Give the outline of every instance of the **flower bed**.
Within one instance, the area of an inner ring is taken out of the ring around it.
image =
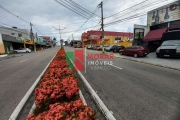
[[[79,90],[78,83],[76,79],[73,75],[73,74],[72,70],[68,68],[68,65],[66,61],[66,56],[65,52],[63,48],[61,48],[51,63],[43,76],[40,81],[39,85],[35,90],[35,96],[36,94],[35,101],[36,107],[33,113],[29,115],[28,114],[27,120],[97,120],[94,113],[93,113],[92,109],[87,106],[84,105],[82,101],[79,97]]]

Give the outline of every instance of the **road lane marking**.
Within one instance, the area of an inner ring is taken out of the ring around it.
[[[114,65],[109,65],[114,67],[120,69],[123,69]]]
[[[173,100],[178,101],[178,99],[173,97],[172,98]]]
[[[20,62],[20,63],[26,61],[30,59],[26,59],[21,61]]]

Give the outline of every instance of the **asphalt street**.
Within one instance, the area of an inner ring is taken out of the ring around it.
[[[156,66],[128,60],[123,59],[119,58],[114,58],[112,61],[114,65],[109,65],[107,70],[102,69],[102,66],[103,65],[98,65],[101,69],[97,69],[96,65],[88,65],[88,61],[93,61],[91,60],[87,60],[86,67],[86,74],[83,70],[82,73],[99,96],[104,103],[113,114],[117,120],[180,120],[180,71],[170,69]],[[66,47],[66,51],[73,51],[75,48]],[[87,54],[95,52],[87,49]],[[102,60],[98,60],[99,62]]]
[[[8,120],[10,116],[18,104],[32,85],[47,65],[56,53],[60,48],[58,47],[54,47],[56,48],[46,49],[41,51],[37,51],[36,53],[16,54],[17,57],[12,58],[0,61],[0,117],[1,115],[0,120]]]

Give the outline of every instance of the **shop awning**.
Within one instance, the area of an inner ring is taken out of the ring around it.
[[[144,41],[152,41],[161,40],[163,33],[166,32],[167,28],[163,28],[161,29],[153,30],[148,32],[144,39]]]

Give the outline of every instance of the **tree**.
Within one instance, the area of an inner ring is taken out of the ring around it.
[[[67,45],[68,47],[68,41],[64,41],[66,47]]]
[[[52,42],[53,40],[53,46],[56,46],[57,40],[56,38],[53,38]]]

